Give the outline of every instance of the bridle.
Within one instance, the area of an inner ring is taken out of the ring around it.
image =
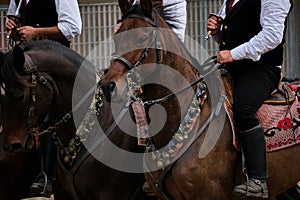
[[[27,111],[27,116],[25,120],[25,131],[28,136],[32,138],[36,138],[42,135],[47,133],[54,134],[55,138],[54,139],[58,140],[58,143],[61,148],[65,148],[56,133],[58,129],[69,122],[73,118],[72,114],[78,110],[88,98],[92,95],[95,90],[95,87],[92,87],[80,101],[74,106],[73,106],[71,110],[65,114],[57,121],[51,125],[47,121],[51,114],[48,112],[44,117],[41,124],[33,124],[33,119],[35,115],[35,107],[37,100],[37,96],[36,88],[39,84],[47,88],[51,95],[55,95],[55,86],[50,83],[45,74],[39,71],[37,66],[34,62],[31,57],[28,53],[24,52],[25,61],[23,67],[23,75],[30,75],[30,81],[29,83],[31,86],[29,90],[29,103]],[[79,145],[80,138],[78,136],[72,139],[71,139],[73,144]],[[26,143],[29,141],[27,139]]]
[[[155,178],[150,169],[146,161],[144,161],[144,168],[147,169],[147,177],[151,180],[162,199],[169,199],[163,191],[161,182],[172,167],[169,163],[173,163],[188,149],[195,139],[193,139],[181,150],[176,149],[177,144],[182,144],[185,142],[185,138],[189,138],[193,124],[197,121],[202,109],[202,107],[207,96],[207,89],[206,84],[203,79],[216,71],[220,66],[213,60],[209,61],[203,64],[201,67],[205,67],[212,66],[208,72],[204,75],[199,77],[193,82],[182,88],[159,99],[151,100],[143,102],[140,96],[142,92],[140,80],[140,76],[137,71],[137,70],[148,55],[149,49],[152,45],[157,43],[159,48],[156,51],[158,64],[162,63],[161,57],[159,57],[162,46],[158,39],[158,28],[157,23],[143,16],[132,14],[127,16],[127,18],[133,17],[143,19],[154,27],[153,37],[150,43],[139,58],[134,64],[132,63],[122,56],[117,56],[110,61],[112,62],[119,61],[125,64],[129,70],[126,76],[129,92],[128,91],[129,98],[123,109],[119,114],[117,118],[105,133],[106,137],[100,142],[98,144],[102,143],[105,139],[112,131],[121,120],[130,107],[130,105],[134,103],[139,104],[144,108],[156,104],[160,104],[196,85],[195,95],[185,117],[178,130],[173,136],[167,146],[167,150],[163,150],[162,152],[157,151],[151,137],[145,138],[145,144],[147,145],[146,152],[153,152],[152,159],[156,161],[158,166],[166,166],[158,179]],[[199,132],[197,133],[195,138],[198,138],[204,131],[215,116],[218,116],[225,99],[225,95],[224,94],[220,96],[217,106],[211,111],[211,113],[199,128]],[[178,152],[173,158],[171,151],[172,152]]]
[[[38,71],[37,67],[31,58],[27,53],[24,53],[25,61],[23,68],[25,74],[29,74],[31,78],[31,82],[32,87],[30,87],[30,101],[27,115],[27,119],[25,121],[25,130],[27,134],[27,135],[35,137],[36,137],[43,134],[39,132],[39,128],[33,124],[33,120],[32,119],[34,116],[36,100],[36,87],[38,83],[39,83],[44,86],[50,91],[51,95],[55,94],[54,93],[54,89],[45,76]]]
[[[156,13],[154,20],[152,20],[144,16],[143,16],[136,14],[132,13],[134,14],[123,15],[122,20],[124,20],[127,18],[137,18],[141,19],[145,21],[153,27],[153,34],[152,38],[150,42],[144,50],[139,58],[136,62],[132,63],[122,55],[114,55],[112,59],[111,60],[111,64],[116,61],[120,61],[120,62],[124,63],[129,70],[140,67],[148,55],[150,50],[154,44],[154,46],[156,51],[156,62],[157,64],[161,64],[162,60],[162,45],[158,37],[158,24],[157,26],[158,13],[154,12]]]
[[[25,131],[27,135],[33,137],[37,137],[40,135],[47,133],[51,128],[52,132],[56,130],[65,123],[67,123],[71,118],[70,112],[62,117],[62,119],[57,122],[55,126],[52,126],[47,129],[40,132],[40,124],[33,124],[33,118],[35,115],[35,106],[37,101],[36,90],[37,85],[40,84],[46,88],[47,88],[51,95],[53,96],[54,94],[54,89],[45,75],[39,71],[37,66],[34,62],[30,56],[30,55],[25,52],[24,53],[25,61],[23,67],[23,74],[25,75],[29,75],[30,77],[30,86],[31,84],[29,91],[30,95],[29,96],[29,103],[27,111],[27,116],[25,120]],[[48,114],[45,116],[45,120],[47,118]]]

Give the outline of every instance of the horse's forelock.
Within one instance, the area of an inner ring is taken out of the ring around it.
[[[16,66],[16,63],[19,63],[14,60],[16,59],[12,51],[11,51],[7,53],[2,57],[0,67],[0,82],[3,83],[7,83],[12,84],[16,86],[22,86],[26,85],[26,81],[24,79],[18,72],[17,68],[22,67],[20,66]]]
[[[140,5],[134,5],[130,7],[122,13],[122,20],[123,20],[129,17],[129,16],[134,14],[135,15],[143,16],[143,13]]]

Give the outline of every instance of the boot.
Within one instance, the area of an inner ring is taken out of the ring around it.
[[[244,196],[262,198],[268,198],[268,191],[266,179],[267,177],[266,151],[265,146],[264,132],[261,126],[258,126],[250,130],[241,133],[241,145],[244,152],[245,159],[246,161],[247,171],[250,177],[248,181],[241,185],[236,186],[233,191],[234,195],[239,196]]]
[[[31,185],[30,190],[30,195],[33,197],[45,197],[50,198],[52,193],[52,187],[53,181],[49,179],[47,179],[47,175],[44,173],[40,173],[37,178],[35,182]]]
[[[57,148],[53,141],[52,134],[48,133],[41,136],[41,172],[37,177],[34,183],[31,185],[30,190],[30,194],[33,196],[39,196],[50,197],[52,192],[52,186],[53,182],[55,179],[55,170],[56,162]]]

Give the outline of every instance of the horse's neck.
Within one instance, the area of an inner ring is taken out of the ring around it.
[[[169,61],[169,59],[163,64],[169,67],[170,67],[176,71],[181,74],[181,76],[185,78],[187,81],[191,83],[192,82],[197,78],[197,74],[194,68],[190,63],[190,61],[185,59],[186,58],[181,58],[180,54],[178,55],[175,54],[177,53],[168,52],[166,56],[167,58],[171,58]]]

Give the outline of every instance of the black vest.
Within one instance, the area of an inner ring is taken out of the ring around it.
[[[261,0],[240,0],[232,12],[228,13],[223,23],[223,28],[220,40],[220,50],[230,50],[248,41],[262,30],[260,23],[261,5]],[[283,51],[284,39],[276,48],[262,55],[260,60],[258,62],[262,64],[265,64],[273,66],[277,66],[282,65],[283,59]],[[244,60],[242,61],[235,61],[236,64],[241,63],[245,64],[250,63],[248,64],[254,63],[250,60]],[[227,3],[226,11],[229,12],[229,3]]]
[[[56,11],[56,9],[55,0],[30,0],[26,6],[22,3],[20,10],[21,24],[21,26],[43,27],[49,27],[56,26],[58,21],[58,15]],[[68,47],[70,46],[70,43],[66,38],[62,39],[56,39],[48,38],[50,39],[58,42]],[[15,0],[16,4],[17,5],[18,5],[20,0]]]

